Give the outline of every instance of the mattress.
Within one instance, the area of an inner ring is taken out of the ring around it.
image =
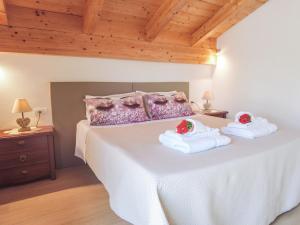
[[[162,146],[158,140],[158,135],[168,129],[173,129],[181,119],[172,119],[135,124],[106,127],[90,127],[86,121],[80,121],[77,126],[77,135],[75,155],[86,161],[97,177],[104,185],[109,194],[110,205],[114,212],[126,221],[136,225],[258,225],[268,225],[279,215],[295,207],[300,201],[300,138],[296,132],[282,129],[272,135],[253,140],[249,140],[231,136],[232,141],[230,145],[195,154],[184,154]],[[224,119],[198,115],[193,117],[211,127],[218,128],[225,126],[229,121]]]

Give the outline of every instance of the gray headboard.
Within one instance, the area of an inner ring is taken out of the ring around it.
[[[50,85],[53,123],[55,128],[55,155],[57,168],[67,167],[82,164],[81,160],[75,157],[74,156],[75,143],[76,125],[80,120],[85,119],[85,106],[83,99],[85,95],[93,95],[102,96],[114,94],[118,94],[136,91],[156,92],[157,91],[169,91],[176,90],[185,92],[186,95],[189,96],[189,82],[158,82],[142,83],[120,82],[52,82]]]

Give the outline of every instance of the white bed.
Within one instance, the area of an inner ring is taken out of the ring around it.
[[[173,129],[180,119],[175,119],[112,127],[90,127],[86,121],[79,122],[77,126],[76,155],[86,161],[98,178],[104,185],[109,194],[111,207],[118,216],[135,225],[269,225],[278,215],[295,207],[300,201],[300,138],[297,133],[284,130],[280,130],[273,135],[253,140],[247,140],[233,136],[231,145],[200,153],[188,155],[163,147],[158,140],[158,135],[167,129]],[[221,127],[228,123],[228,120],[204,116],[194,116],[210,127]]]

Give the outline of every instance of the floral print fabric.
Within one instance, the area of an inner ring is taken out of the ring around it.
[[[170,96],[164,95],[158,93],[148,94],[144,95],[144,98],[146,107],[149,117],[153,120],[157,120],[171,118],[181,117],[186,116],[190,116],[194,114],[190,105],[184,93],[182,92],[178,92]]]
[[[95,98],[85,99],[86,104],[86,108],[90,117],[90,125],[94,126],[111,125],[125,124],[139,122],[148,121],[149,119],[145,110],[142,97],[141,95],[129,95],[131,96],[119,97]]]

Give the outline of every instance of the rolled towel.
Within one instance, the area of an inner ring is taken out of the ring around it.
[[[184,135],[193,135],[197,133],[201,133],[205,132],[210,131],[210,128],[206,126],[201,122],[197,120],[191,119],[186,119],[187,121],[192,123],[193,126],[191,131],[190,131],[186,134]]]
[[[163,133],[167,136],[167,137],[172,138],[179,141],[190,141],[201,138],[210,137],[219,136],[220,134],[220,130],[216,128],[207,128],[208,131],[202,132],[197,132],[191,135],[192,134],[187,134],[181,135],[183,134],[178,134],[176,131],[172,130],[168,130]]]
[[[255,119],[254,115],[252,113],[248,112],[238,112],[235,117],[235,121],[233,122],[241,124],[240,121],[241,116],[245,115],[249,115],[251,120],[252,121],[256,120]]]
[[[253,118],[252,122],[244,124],[243,124],[239,122],[232,122],[227,125],[227,127],[234,128],[238,128],[243,129],[254,126],[257,126],[269,124],[268,120],[260,117],[258,117],[254,119]]]
[[[221,146],[227,145],[232,141],[229,137],[221,135],[214,136],[208,137],[198,138],[191,141],[181,141],[168,136],[165,134],[161,134],[159,137],[159,141],[165,146],[172,149],[180,151],[187,154],[195,153],[204,151]]]

